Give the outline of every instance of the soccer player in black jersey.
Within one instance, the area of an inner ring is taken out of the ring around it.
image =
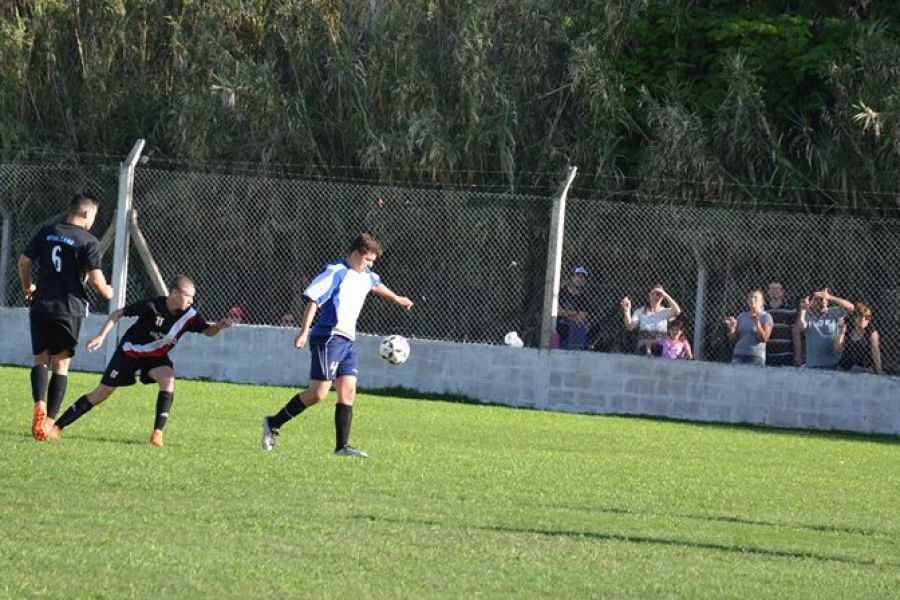
[[[112,298],[113,290],[102,273],[99,241],[89,233],[97,214],[99,201],[90,194],[76,193],[69,202],[67,217],[64,221],[43,227],[29,242],[19,259],[18,268],[26,302],[30,307],[29,315],[33,358],[31,385],[34,404],[32,426],[32,434],[35,440],[44,440],[48,429],[57,415],[66,390],[69,365],[77,346],[82,322],[88,311],[88,302],[83,284],[86,277],[100,296],[107,300]],[[32,279],[32,266],[36,267],[36,284]],[[48,366],[52,373],[48,385]]]
[[[195,284],[187,275],[178,275],[169,282],[168,295],[138,302],[112,312],[98,334],[87,343],[87,351],[95,351],[101,347],[107,335],[122,317],[137,317],[137,321],[126,331],[103,375],[100,384],[90,393],[82,396],[46,431],[49,439],[58,439],[62,430],[107,398],[118,388],[135,384],[140,371],[140,381],[145,384],[157,383],[159,388],[154,426],[149,443],[159,447],[163,446],[163,432],[174,397],[175,374],[173,363],[167,354],[185,332],[203,333],[207,336],[215,336],[223,329],[232,326],[231,320],[226,318],[214,324],[206,323],[194,306]]]

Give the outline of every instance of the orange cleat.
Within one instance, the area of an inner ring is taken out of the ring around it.
[[[45,431],[45,436],[48,441],[56,441],[60,439],[61,435],[61,429],[53,423]]]
[[[150,444],[160,448],[164,447],[163,436],[163,431],[155,429],[152,433],[149,442]]]
[[[43,426],[44,421],[47,415],[45,402],[38,402],[34,404],[34,408],[32,426],[32,436],[37,441],[44,441],[46,438],[46,432]]]

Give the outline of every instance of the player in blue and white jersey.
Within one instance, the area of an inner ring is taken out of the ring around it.
[[[309,407],[323,400],[334,382],[337,393],[337,403],[335,407],[336,455],[365,458],[367,454],[350,446],[349,440],[358,374],[357,353],[355,343],[356,323],[369,291],[409,311],[414,303],[407,297],[399,296],[386,287],[371,269],[375,261],[383,252],[382,246],[371,234],[361,232],[353,242],[347,258],[329,265],[308,285],[303,294],[307,301],[301,321],[301,330],[295,340],[295,348],[302,349],[308,342],[312,356],[309,389],[292,397],[278,413],[263,418],[261,447],[267,451],[273,450],[281,427]],[[313,320],[320,307],[320,316],[313,327]]]

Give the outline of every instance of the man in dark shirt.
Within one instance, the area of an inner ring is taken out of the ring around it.
[[[793,338],[793,329],[797,313],[796,309],[788,305],[785,300],[785,291],[781,282],[773,281],[767,287],[767,300],[764,310],[772,317],[774,325],[770,336],[766,344],[766,366],[789,366],[793,364],[794,343]]]
[[[579,266],[574,269],[567,284],[559,291],[558,300],[557,333],[560,339],[560,349],[583,350],[587,347],[589,325],[586,298],[584,293],[587,283],[588,271],[585,267]]]
[[[88,302],[84,287],[86,277],[100,296],[107,300],[112,298],[113,290],[108,284],[100,268],[101,260],[99,241],[89,233],[97,214],[99,201],[91,195],[77,192],[70,200],[66,220],[43,227],[29,242],[19,259],[18,268],[26,303],[31,305],[29,313],[33,360],[31,375],[31,385],[34,404],[32,426],[32,436],[39,441],[45,439],[47,429],[51,426],[58,412],[66,390],[69,365],[77,346],[82,322],[88,311]],[[32,279],[32,266],[35,266],[36,284]],[[48,386],[48,366],[52,371]]]
[[[102,377],[100,385],[91,392],[80,397],[47,432],[48,439],[59,439],[61,431],[94,407],[108,398],[117,388],[135,384],[140,371],[140,382],[147,384],[156,382],[159,388],[154,426],[149,443],[159,447],[163,446],[162,434],[174,397],[175,372],[173,364],[168,354],[184,333],[191,332],[213,336],[233,324],[227,317],[212,325],[203,320],[194,306],[195,285],[187,275],[178,275],[170,282],[167,296],[142,301],[112,312],[98,334],[87,343],[87,351],[95,351],[101,347],[107,335],[122,317],[137,317],[137,321],[126,331]]]

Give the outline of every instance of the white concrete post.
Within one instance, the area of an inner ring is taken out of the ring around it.
[[[551,211],[551,218],[548,245],[547,265],[545,275],[544,295],[540,347],[544,349],[550,349],[553,330],[555,329],[558,306],[558,293],[561,277],[561,263],[564,238],[564,228],[567,194],[577,172],[577,167],[573,166],[568,169],[566,177],[554,199]]]
[[[703,254],[702,242],[694,242],[692,246],[697,266],[697,278],[695,302],[693,352],[695,360],[702,360],[704,356],[705,318],[705,305],[707,293],[707,284],[708,272],[705,260]]]
[[[12,212],[6,205],[4,200],[0,197],[0,219],[2,219],[2,232],[0,232],[0,307],[6,306],[6,289],[9,265],[9,260],[12,253],[11,243]]]
[[[146,141],[138,138],[125,161],[120,164],[119,173],[118,198],[115,225],[115,235],[112,280],[114,293],[109,305],[110,313],[125,306],[126,298],[129,240],[129,217],[132,205],[134,174],[135,167]],[[111,337],[106,342],[106,354],[107,362],[111,359],[117,345],[118,337],[118,326],[111,333]]]

